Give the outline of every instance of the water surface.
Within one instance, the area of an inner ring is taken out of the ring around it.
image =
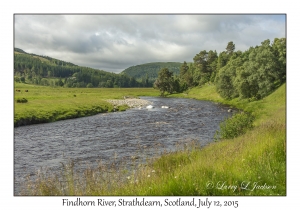
[[[151,148],[157,148],[170,150],[174,150],[177,144],[187,140],[195,140],[203,146],[212,141],[215,131],[219,129],[219,125],[222,120],[232,114],[227,112],[228,108],[212,102],[188,99],[166,98],[142,97],[142,99],[149,100],[155,109],[138,108],[130,109],[124,112],[120,112],[100,114],[92,116],[49,123],[17,127],[14,130],[14,163],[15,195],[20,191],[20,185],[28,174],[35,174],[37,170],[42,167],[50,169],[54,172],[58,170],[62,163],[66,163],[70,160],[87,163],[93,166],[99,159],[108,162],[117,157],[123,160],[129,160],[134,156],[139,156],[142,150],[151,156]],[[164,109],[160,106],[169,106],[169,109]]]

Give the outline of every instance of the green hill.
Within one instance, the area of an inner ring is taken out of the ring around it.
[[[16,82],[21,82],[31,84],[41,85],[48,86],[53,86],[76,87],[78,88],[83,87],[105,87],[109,88],[116,87],[142,87],[143,85],[135,80],[135,78],[122,74],[118,74],[107,72],[102,70],[79,66],[72,63],[49,57],[50,56],[45,56],[27,53],[21,49],[15,47],[14,52],[14,78]]]
[[[149,63],[133,66],[132,66],[128,68],[121,72],[131,77],[133,77],[137,79],[137,80],[145,78],[148,76],[149,81],[151,81],[155,80],[158,76],[158,72],[163,68],[167,68],[175,74],[179,74],[180,68],[183,63],[177,62],[152,62],[154,63]]]
[[[28,53],[23,50],[18,48],[14,48],[14,70],[15,80],[30,83],[42,85],[51,85],[50,80],[54,78],[63,80],[63,83],[59,82],[60,86],[73,87],[85,87],[88,85],[94,87],[152,87],[155,80],[157,79],[158,73],[162,68],[167,68],[176,75],[178,76],[182,63],[178,62],[156,62],[143,64],[129,67],[119,74],[112,73],[102,70],[79,66],[72,63],[42,55],[37,55],[32,53]]]
[[[63,61],[58,59],[52,58],[48,56],[38,55],[32,53],[28,53],[23,50],[18,48],[14,48],[15,55],[18,55],[18,57],[23,57],[23,59],[37,59],[41,62],[43,63],[44,62],[49,65],[56,66],[78,66],[72,63]]]

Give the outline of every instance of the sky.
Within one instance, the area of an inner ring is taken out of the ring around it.
[[[92,15],[88,14],[68,15],[40,15],[14,14],[14,46],[30,53],[48,56],[79,65],[104,70],[110,72],[118,73],[131,66],[153,62],[192,62],[195,55],[203,50],[215,50],[219,53],[225,50],[228,42],[233,41],[237,50],[245,51],[250,47],[260,45],[263,40],[286,37],[286,18],[285,14],[261,15],[254,14],[250,15],[240,14],[227,15],[175,14],[147,14],[112,14]]]

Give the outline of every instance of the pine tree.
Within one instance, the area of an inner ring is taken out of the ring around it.
[[[170,72],[168,68],[164,68],[160,70],[158,74],[158,77],[154,83],[154,88],[159,89],[162,97],[165,97],[165,92],[167,92],[171,94],[173,91],[174,80],[173,76],[173,72]]]
[[[226,53],[230,55],[234,52],[235,48],[235,43],[234,45],[232,41],[231,41],[229,42],[228,43],[226,49]]]

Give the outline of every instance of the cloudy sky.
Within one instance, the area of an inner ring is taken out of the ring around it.
[[[45,55],[80,65],[117,73],[131,66],[151,62],[174,62],[193,61],[193,57],[202,50],[216,50],[218,53],[224,51],[229,41],[233,41],[237,50],[245,50],[252,46],[260,45],[263,40],[286,37],[286,15],[280,15],[168,15],[27,15],[15,14],[14,19],[14,46],[30,53]]]

